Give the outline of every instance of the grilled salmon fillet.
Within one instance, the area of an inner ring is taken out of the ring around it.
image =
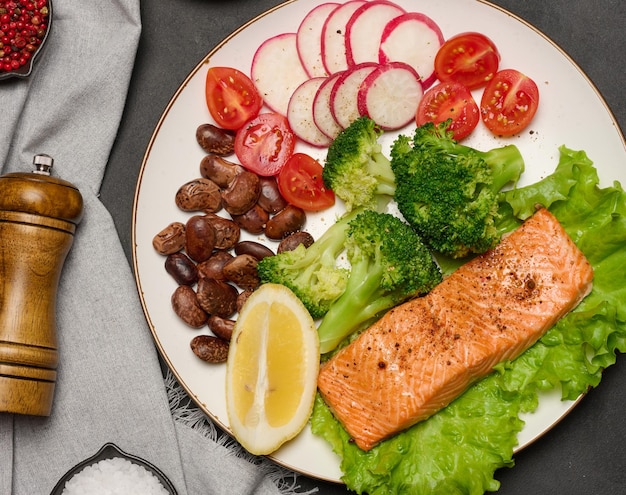
[[[332,411],[361,449],[368,450],[381,441],[430,416],[449,404],[474,382],[490,373],[497,363],[517,357],[532,345],[562,317],[576,306],[591,291],[593,274],[590,264],[566,233],[555,217],[545,209],[540,209],[493,249],[462,266],[427,295],[407,302],[389,312],[321,366],[317,388]]]

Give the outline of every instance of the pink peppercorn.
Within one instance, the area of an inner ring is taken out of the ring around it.
[[[14,71],[26,64],[40,45],[46,33],[49,23],[48,0],[0,0],[0,52],[2,56],[0,60],[0,73]]]

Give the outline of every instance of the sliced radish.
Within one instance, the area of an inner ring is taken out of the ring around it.
[[[379,60],[382,64],[394,61],[404,62],[412,66],[420,76],[425,89],[432,85],[436,78],[434,67],[435,57],[444,40],[442,32],[438,25],[429,17],[423,14],[415,12],[410,12],[395,18],[388,22],[381,37]]]
[[[297,31],[297,47],[301,62],[306,71],[310,77],[318,77],[327,75],[322,59],[322,33],[324,25],[330,13],[338,7],[339,3],[330,2],[319,5],[310,10],[301,23]]]
[[[379,67],[376,63],[364,63],[355,66],[347,70],[342,74],[334,85],[331,94],[331,111],[337,122],[343,128],[348,127],[354,120],[360,116],[358,101],[358,95],[364,80],[375,70]]]
[[[382,128],[388,130],[398,129],[414,121],[417,109],[423,95],[423,88],[418,73],[409,65],[402,62],[393,62],[380,66],[365,78],[358,94],[358,107],[360,115],[367,115]]]
[[[309,78],[300,60],[297,49],[297,33],[283,33],[268,39],[262,43],[254,54],[251,70],[251,78],[263,98],[266,105],[272,110],[286,117],[290,97],[297,87]]]
[[[313,102],[320,86],[326,81],[326,77],[316,77],[307,80],[298,87],[293,93],[289,103],[287,116],[289,124],[293,132],[301,139],[307,143],[319,147],[328,146],[332,140],[318,128],[313,117]]]
[[[345,34],[346,55],[349,66],[366,62],[378,62],[381,37],[389,21],[406,12],[403,8],[388,0],[373,0],[362,5],[354,12],[347,24]]]
[[[322,57],[325,68],[328,74],[332,74],[347,69],[348,65],[346,55],[346,43],[345,38],[346,26],[352,15],[360,6],[367,2],[364,0],[352,0],[341,5],[330,13],[322,29]]]
[[[337,72],[330,76],[321,84],[313,101],[313,118],[316,125],[324,134],[333,140],[341,132],[342,128],[337,122],[331,111],[331,96],[334,84],[342,76],[343,72]]]

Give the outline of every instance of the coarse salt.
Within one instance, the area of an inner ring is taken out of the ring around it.
[[[102,460],[94,464],[87,466],[66,482],[62,495],[119,495],[133,493],[140,493],[144,495],[169,495],[169,492],[155,475],[142,466],[123,458],[116,457]]]

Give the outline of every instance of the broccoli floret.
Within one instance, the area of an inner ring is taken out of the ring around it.
[[[354,121],[337,136],[329,147],[322,176],[325,186],[334,191],[335,195],[344,201],[348,211],[358,207],[371,208],[378,208],[378,202],[386,203],[391,199],[395,191],[395,179],[389,159],[383,154],[378,139],[382,132],[380,128],[368,117],[360,117]]]
[[[331,352],[343,340],[352,333],[360,329],[390,308],[410,298],[426,293],[442,280],[441,272],[429,251],[412,228],[399,218],[391,214],[368,210],[359,213],[349,224],[346,241],[346,254],[351,267],[345,292],[332,304],[318,327],[321,353]]]
[[[287,251],[271,256],[263,258],[257,265],[257,270],[261,283],[275,283],[287,286],[298,296],[314,319],[321,318],[327,312],[329,307],[344,291],[347,283],[348,269],[340,266],[337,260],[345,249],[346,234],[350,220],[356,216],[359,210],[355,210],[342,216],[308,247],[301,244],[294,251]]]
[[[438,124],[428,123],[417,128],[411,138],[401,134],[394,142],[391,151],[391,166],[398,182],[394,198],[399,210],[407,221],[420,235],[432,251],[454,258],[461,258],[472,254],[485,252],[499,242],[500,234],[495,225],[501,191],[504,186],[518,180],[524,169],[524,161],[518,148],[514,145],[508,145],[487,151],[480,151],[459,143],[452,138],[452,134],[448,129],[449,121]]]

